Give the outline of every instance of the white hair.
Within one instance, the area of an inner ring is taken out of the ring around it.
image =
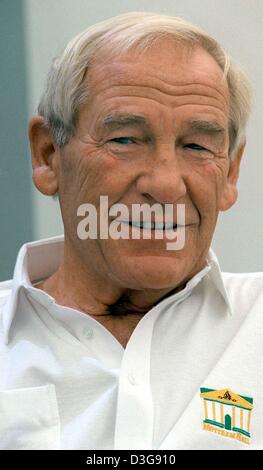
[[[91,26],[71,40],[64,50],[54,59],[48,75],[47,83],[38,108],[38,113],[44,117],[44,125],[50,129],[58,146],[63,147],[74,134],[80,107],[87,99],[89,91],[88,82],[84,79],[91,63],[94,63],[101,52],[107,54],[107,58],[122,54],[135,47],[142,51],[152,46],[157,40],[169,37],[180,43],[193,47],[198,45],[204,48],[214,59],[223,71],[223,76],[227,80],[230,96],[229,131],[230,141],[229,154],[231,158],[239,146],[245,142],[245,130],[250,108],[250,88],[248,80],[243,71],[232,60],[218,42],[198,27],[180,18],[176,17],[146,12],[132,12],[111,18]]]

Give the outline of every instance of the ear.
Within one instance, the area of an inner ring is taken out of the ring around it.
[[[219,207],[219,211],[225,211],[229,209],[236,201],[238,196],[237,183],[239,175],[241,161],[245,146],[245,142],[244,144],[240,145],[233,160],[230,161],[229,169],[227,179],[226,185],[220,200]]]
[[[30,143],[31,151],[32,167],[33,171],[32,176],[34,184],[40,192],[46,195],[53,195],[57,193],[58,189],[58,164],[59,160],[58,149],[55,144],[53,137],[50,130],[43,126],[44,120],[43,116],[35,116],[30,120],[28,132]]]

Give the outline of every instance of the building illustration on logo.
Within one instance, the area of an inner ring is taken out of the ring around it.
[[[250,432],[251,416],[253,406],[253,398],[237,394],[228,389],[217,390],[206,388],[200,388],[200,395],[203,400],[204,412],[203,429],[209,431],[234,439],[241,441],[249,445],[251,436]]]

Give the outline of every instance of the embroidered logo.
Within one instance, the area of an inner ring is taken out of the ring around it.
[[[250,445],[250,440],[251,436],[250,431],[251,415],[253,407],[253,398],[237,394],[228,389],[218,390],[206,388],[200,388],[200,395],[203,400],[204,412],[203,429],[212,432],[216,433],[229,438],[236,439]]]

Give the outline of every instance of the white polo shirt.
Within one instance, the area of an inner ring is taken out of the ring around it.
[[[24,244],[18,255],[13,280],[0,283],[0,304],[1,318],[0,341],[0,449],[159,449],[263,449],[263,273],[237,274],[221,273],[215,254],[210,250],[206,267],[189,281],[184,289],[160,302],[141,319],[132,334],[125,349],[106,328],[83,312],[58,305],[53,298],[32,285],[51,275],[58,267],[63,251],[63,236]]]

